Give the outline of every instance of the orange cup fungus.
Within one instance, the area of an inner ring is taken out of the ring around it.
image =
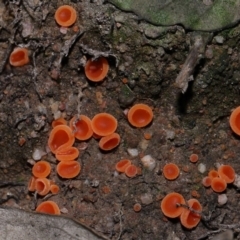
[[[177,178],[178,177],[180,172],[178,166],[176,164],[170,163],[168,164],[166,164],[163,168],[163,174],[165,178],[169,180],[173,180]]]
[[[52,126],[53,128],[59,125],[67,125],[67,121],[63,118],[59,118],[53,121],[52,122]]]
[[[215,178],[213,178],[211,183],[211,187],[213,190],[214,191],[220,193],[218,192],[222,192],[226,190],[227,186],[227,184],[225,180],[221,178],[217,177]]]
[[[56,170],[60,177],[68,179],[76,177],[80,172],[81,168],[80,164],[76,161],[61,161],[57,166]]]
[[[46,178],[37,178],[35,181],[35,187],[36,191],[39,195],[44,196],[48,194],[50,190],[50,181]]]
[[[148,105],[144,104],[135,104],[134,106],[130,108],[127,115],[129,123],[134,126],[137,127],[144,127],[148,125],[152,120],[153,118],[153,114],[152,110]]]
[[[201,219],[201,215],[200,214],[202,210],[202,207],[198,200],[194,199],[191,199],[187,201],[189,209],[185,208],[183,208],[183,212],[181,213],[180,218],[181,224],[185,227],[189,229],[191,229],[197,226]],[[194,211],[191,211],[192,210]]]
[[[71,128],[65,125],[59,125],[52,129],[52,130],[50,133],[50,135],[48,141],[48,145],[50,149],[53,153],[56,153],[56,151],[59,147],[64,145],[65,147],[72,146],[75,140],[74,136],[72,132]]]
[[[219,177],[225,180],[227,184],[228,183],[232,183],[235,179],[235,172],[233,168],[231,166],[227,165],[223,165],[219,167],[218,170]]]
[[[119,145],[120,141],[120,135],[116,133],[113,133],[107,136],[102,137],[99,142],[99,145],[100,149],[104,150],[105,151],[109,151],[113,149]]]
[[[29,63],[29,61],[28,50],[25,48],[16,47],[10,55],[9,61],[12,66],[16,67],[25,65]]]
[[[212,182],[212,178],[208,176],[207,176],[202,179],[202,183],[204,187],[210,187]]]
[[[49,214],[53,214],[60,215],[60,210],[58,206],[55,202],[51,201],[47,201],[43,202],[40,204],[39,205],[36,209],[36,212],[46,213]]]
[[[240,106],[236,108],[235,108],[232,113],[231,112],[230,118],[229,120],[230,126],[234,133],[240,136]]]
[[[210,170],[208,174],[209,177],[213,179],[214,178],[220,177],[219,176],[219,175],[217,171],[215,170]]]
[[[124,171],[126,176],[130,178],[132,178],[136,176],[138,172],[138,168],[134,165],[130,165],[126,167],[125,171]]]
[[[86,64],[85,67],[85,74],[87,78],[91,81],[96,82],[102,81],[106,76],[108,72],[109,68],[109,64],[106,58],[102,57],[98,58],[99,59],[93,60],[89,59]]]
[[[92,127],[91,125],[91,121],[88,117],[84,115],[80,115],[79,118],[80,119],[76,121],[76,117],[73,117],[70,121],[70,128],[71,128],[73,132],[75,137],[79,140],[86,140],[92,137],[93,133]]]
[[[185,201],[182,195],[178,193],[174,192],[173,192],[166,195],[161,202],[160,206],[162,211],[164,215],[168,217],[173,218],[179,217],[182,213],[184,209],[182,206],[180,206],[178,205],[185,204]]]
[[[137,212],[141,211],[142,207],[140,203],[135,203],[133,207],[133,209],[136,213]]]
[[[123,172],[121,173],[125,172],[125,169],[129,166],[131,165],[131,161],[127,159],[123,159],[119,161],[115,166],[115,167],[118,172]]]
[[[33,176],[32,176],[29,181],[28,184],[28,191],[35,191],[35,184],[36,178]]]
[[[43,178],[47,177],[50,173],[51,171],[51,167],[49,163],[45,161],[41,160],[43,161],[39,161],[33,166],[32,170],[32,174],[37,178]]]
[[[61,146],[56,150],[56,154],[55,156],[57,160],[62,161],[70,161],[76,159],[79,155],[79,150],[75,147],[70,146],[64,147],[66,146]]]
[[[114,133],[117,128],[117,125],[118,123],[116,118],[110,114],[106,113],[99,113],[94,116],[91,122],[91,124],[93,132],[100,136],[106,136],[111,134]]]
[[[72,7],[68,5],[63,5],[58,8],[55,13],[55,19],[58,24],[63,27],[68,27],[72,25],[76,22],[77,16],[76,10]]]
[[[191,154],[189,158],[190,162],[195,163],[197,162],[199,158],[198,155],[193,153],[194,154]]]
[[[58,188],[60,187],[55,184],[51,184],[53,185],[50,185],[50,190],[52,194],[56,194],[59,193],[60,188]]]

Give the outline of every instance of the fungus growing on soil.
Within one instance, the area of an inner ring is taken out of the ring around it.
[[[133,207],[133,210],[136,212],[142,211],[141,210],[142,207],[141,204],[137,203],[135,203]]]
[[[182,195],[178,193],[174,192],[173,192],[166,195],[161,202],[160,207],[164,215],[171,218],[175,218],[180,216],[184,209],[181,205],[185,204],[185,201]]]
[[[207,176],[202,179],[202,183],[204,187],[210,187],[211,186],[212,178],[208,176]]]
[[[210,170],[208,174],[209,177],[213,179],[214,178],[220,177],[219,176],[219,175],[217,171],[215,170]]]
[[[55,156],[57,160],[62,161],[70,161],[76,159],[79,155],[79,150],[75,147],[70,146],[64,147],[66,146],[61,146],[56,150],[56,154]]]
[[[86,140],[92,137],[93,133],[93,131],[91,125],[91,121],[88,117],[84,115],[80,115],[78,120],[76,122],[76,117],[73,117],[70,121],[70,128],[71,128],[73,132],[75,137],[79,140]]]
[[[227,184],[228,183],[232,183],[235,179],[235,172],[233,168],[229,165],[223,165],[219,167],[218,170],[219,177],[225,180]]]
[[[65,147],[72,146],[75,140],[74,136],[72,132],[71,128],[65,125],[59,125],[52,129],[52,130],[50,133],[50,135],[48,141],[48,145],[50,149],[53,153],[56,153],[56,151],[59,147],[64,145]]]
[[[32,169],[32,174],[37,178],[45,178],[49,175],[51,171],[51,167],[49,163],[45,161],[41,160],[43,161],[37,161],[39,162],[35,163]]]
[[[60,215],[60,210],[58,206],[55,202],[51,201],[47,201],[43,202],[40,204],[39,205],[36,209],[36,212],[46,213],[49,214],[53,214]]]
[[[118,172],[123,172],[121,173],[125,172],[125,169],[129,166],[131,165],[131,161],[127,159],[123,159],[118,162],[117,163],[115,166],[115,167]]]
[[[52,128],[53,128],[59,125],[67,125],[67,121],[63,118],[59,118],[53,121],[52,122]]]
[[[240,106],[236,108],[235,108],[232,113],[231,112],[230,118],[229,120],[230,126],[234,133],[240,136]]]
[[[176,164],[170,163],[168,164],[166,164],[163,168],[163,174],[165,178],[169,180],[173,180],[177,178],[178,177],[180,172],[178,166]]]
[[[227,186],[227,184],[225,180],[221,178],[217,177],[215,178],[213,178],[211,183],[211,187],[213,190],[214,191],[220,193],[218,192],[222,192],[226,190]]]
[[[57,166],[56,170],[60,177],[68,179],[76,177],[80,172],[81,168],[80,164],[76,161],[61,161]]]
[[[153,114],[152,110],[148,105],[144,104],[135,104],[134,106],[130,108],[127,115],[129,123],[134,126],[137,127],[144,127],[148,125],[152,120],[153,118]]]
[[[16,67],[25,65],[30,62],[29,61],[28,50],[26,48],[22,48],[18,47],[14,49],[10,55],[9,61],[12,66]]]
[[[107,136],[102,137],[99,142],[99,148],[105,151],[109,151],[113,149],[119,145],[120,141],[120,135],[116,133],[113,133]]]
[[[28,191],[35,191],[35,184],[36,178],[33,176],[32,176],[29,181],[28,184]]]
[[[127,177],[132,178],[136,176],[138,172],[138,170],[136,166],[134,165],[130,165],[126,167],[125,171],[124,171]]]
[[[94,133],[100,136],[106,136],[111,134],[114,133],[117,128],[117,125],[118,123],[116,118],[110,114],[106,113],[99,113],[94,116],[91,122],[92,129]]]
[[[52,194],[58,194],[60,189],[59,186],[55,185],[57,184],[53,184],[51,185],[50,186],[50,190]]]
[[[76,10],[72,7],[68,5],[64,5],[62,6],[61,6],[56,10],[55,15],[54,17],[56,21],[60,26],[64,27],[68,27],[72,25],[76,22],[77,16]]]
[[[190,162],[195,163],[197,162],[199,158],[198,155],[193,153],[194,154],[191,154],[189,158]]]
[[[106,76],[108,72],[109,68],[109,64],[106,58],[102,57],[98,58],[99,59],[93,60],[89,59],[86,64],[85,67],[85,74],[87,78],[91,81],[96,82],[102,81]]]
[[[48,194],[50,190],[50,181],[46,178],[37,178],[35,182],[35,187],[36,191],[39,195],[44,196]]]
[[[187,201],[188,210],[187,208],[183,208],[183,212],[181,213],[180,218],[181,224],[185,227],[189,229],[191,229],[197,226],[201,219],[201,215],[200,214],[202,210],[202,207],[198,200],[194,199],[191,199]]]

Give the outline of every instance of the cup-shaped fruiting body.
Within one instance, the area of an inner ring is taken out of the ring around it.
[[[59,193],[60,188],[58,188],[60,187],[55,184],[51,184],[50,187],[50,191],[52,194],[56,194]]]
[[[113,149],[119,145],[120,141],[120,135],[116,133],[113,133],[107,136],[102,137],[99,142],[99,148],[105,151],[109,151]]]
[[[66,147],[68,146],[72,146],[75,140],[74,135],[72,132],[71,128],[65,125],[59,125],[52,129],[52,130],[50,133],[50,135],[48,141],[48,145],[50,149],[53,153],[56,153],[56,151],[59,147],[64,145]]]
[[[63,118],[59,118],[53,121],[52,122],[52,126],[53,128],[59,125],[67,125],[67,121]]]
[[[55,156],[57,160],[62,161],[71,161],[75,159],[79,156],[79,150],[75,147],[70,146],[64,147],[66,146],[61,146],[56,150],[56,154]]]
[[[185,201],[182,195],[178,193],[174,192],[167,194],[163,199],[160,205],[162,211],[164,215],[171,218],[175,218],[180,216],[183,211],[183,207],[180,205],[185,204]]]
[[[217,171],[215,170],[210,170],[208,174],[209,177],[213,179],[214,178],[220,177],[219,176],[219,175]]]
[[[134,165],[130,165],[126,167],[125,171],[124,171],[126,176],[130,178],[131,178],[135,177],[138,173],[138,168]]]
[[[134,106],[130,108],[127,115],[129,123],[134,126],[137,127],[144,127],[148,125],[152,120],[153,118],[153,114],[152,110],[148,105],[144,104],[135,104]]]
[[[47,201],[43,202],[40,204],[39,205],[36,209],[36,212],[46,213],[49,214],[53,214],[60,215],[60,210],[58,206],[55,202],[51,201]]]
[[[35,164],[32,169],[32,174],[37,178],[43,178],[47,177],[50,173],[51,171],[51,167],[49,163],[45,161],[41,160],[43,161],[39,161],[36,163]]]
[[[233,168],[229,165],[223,165],[219,167],[218,170],[219,177],[225,180],[227,182],[225,183],[230,183],[234,182],[235,178],[235,172]]]
[[[92,137],[93,133],[92,127],[91,125],[91,121],[88,117],[84,115],[80,115],[78,120],[76,117],[73,117],[70,121],[70,128],[71,128],[73,132],[75,137],[79,140],[86,140]]]
[[[210,187],[211,186],[212,178],[208,176],[207,176],[202,179],[202,183],[204,187]]]
[[[44,196],[48,194],[50,190],[50,181],[46,178],[37,178],[35,182],[35,187],[36,191],[39,195]]]
[[[189,158],[190,162],[194,163],[198,162],[199,157],[197,156],[199,155],[192,153],[194,154],[191,154]]]
[[[29,181],[28,184],[28,191],[35,191],[35,184],[36,178],[33,176],[32,176]]]
[[[136,213],[137,212],[141,211],[142,207],[140,203],[135,203],[133,207],[133,209]]]
[[[198,200],[194,199],[191,199],[187,201],[188,204],[186,205],[190,208],[184,208],[183,212],[181,213],[180,218],[181,224],[185,227],[189,229],[191,229],[197,226],[201,219],[201,215],[202,207]]]
[[[16,47],[10,55],[9,61],[11,65],[16,67],[25,65],[25,64],[29,63],[29,61],[28,50],[25,48]]]
[[[56,170],[60,177],[68,179],[76,177],[80,172],[81,168],[80,164],[76,161],[61,161],[57,166]]]
[[[63,27],[68,27],[72,25],[76,22],[77,16],[76,10],[72,7],[68,5],[63,5],[58,8],[55,13],[55,19],[58,24]]]
[[[170,163],[168,164],[166,164],[163,168],[163,174],[165,178],[169,180],[173,180],[177,178],[178,177],[180,172],[178,166],[176,164]]]
[[[131,165],[131,161],[128,159],[123,159],[118,162],[117,163],[115,166],[115,167],[118,172],[123,172],[121,173],[125,172],[125,169],[129,166]]]
[[[108,72],[109,68],[109,64],[106,58],[102,57],[98,58],[99,59],[93,60],[89,59],[86,64],[85,67],[85,74],[87,78],[91,81],[96,82],[102,81],[106,76]]]
[[[234,133],[240,136],[240,106],[236,108],[235,108],[232,113],[231,112],[230,118],[229,120],[230,126]]]
[[[227,184],[225,180],[221,178],[217,177],[215,178],[213,178],[211,183],[211,187],[213,190],[214,191],[219,193],[225,191],[227,187]]]
[[[116,118],[110,114],[106,113],[99,113],[94,116],[91,122],[92,129],[94,133],[100,136],[106,136],[111,134],[114,133],[117,128],[118,123]]]

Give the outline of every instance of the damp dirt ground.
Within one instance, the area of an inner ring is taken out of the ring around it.
[[[131,13],[122,12],[110,4],[99,1],[33,1],[3,1],[0,5],[0,141],[0,202],[2,206],[16,207],[29,211],[34,211],[37,205],[47,199],[56,201],[65,216],[70,216],[112,240],[149,239],[209,239],[216,234],[231,228],[235,239],[240,239],[239,230],[240,195],[237,184],[229,184],[226,191],[227,202],[223,206],[219,200],[220,194],[202,186],[201,180],[212,169],[216,169],[221,164],[230,164],[235,170],[236,174],[240,174],[240,138],[233,133],[229,125],[229,117],[232,110],[240,104],[239,37],[239,26],[213,33],[212,39],[207,45],[204,55],[193,72],[194,80],[190,82],[185,94],[175,87],[175,80],[188,55],[192,45],[190,32],[179,26],[159,27],[150,25]],[[67,180],[61,179],[56,172],[57,161],[47,146],[52,121],[63,116],[67,121],[79,114],[84,114],[91,118],[99,112],[106,112],[115,116],[118,121],[117,131],[122,138],[118,147],[108,152],[101,151],[98,146],[98,141],[93,138],[85,142],[76,141],[75,145],[81,152],[77,160],[81,165],[81,172],[76,178]],[[172,220],[164,216],[160,208],[161,201],[165,195],[173,191],[182,194],[186,200],[194,197],[203,205],[202,220],[193,230],[184,229],[177,219]],[[36,151],[40,151],[42,158],[51,164],[52,170],[49,178],[57,183],[61,189],[59,194],[42,197],[28,191],[27,187]],[[127,120],[126,111],[136,103],[146,103],[153,109],[154,117],[152,123],[146,127],[140,129],[132,127]],[[89,82],[84,73],[84,66],[87,59],[105,56],[111,66],[106,78],[100,83]],[[77,22],[70,28],[59,28],[54,19],[54,14],[58,6],[70,3],[78,12]],[[17,46],[29,48],[30,63],[21,67],[10,66],[8,59],[11,52]],[[142,172],[134,178],[129,178],[116,172],[115,165],[122,158],[130,159]],[[169,162],[177,164],[180,169],[180,176],[174,181],[167,181],[162,174],[163,166]],[[149,154],[157,163],[152,171],[143,166],[140,158]],[[194,164],[189,161],[189,157],[193,152],[199,155],[199,161]],[[137,213],[132,209],[135,203],[140,203],[143,208]],[[152,136],[148,141],[144,137],[145,132]],[[136,157],[131,151],[137,152]]]

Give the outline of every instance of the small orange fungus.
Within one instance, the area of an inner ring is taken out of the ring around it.
[[[153,114],[152,110],[148,105],[144,104],[136,104],[132,107],[131,107],[127,114],[128,120],[130,123],[132,125],[136,127],[144,127],[148,125],[152,120],[153,118]]]
[[[57,160],[62,161],[70,161],[76,159],[79,155],[79,150],[75,147],[70,146],[66,147],[64,146],[60,146],[56,151],[56,155],[55,155]]]
[[[219,176],[219,175],[217,171],[215,170],[210,170],[208,174],[209,177],[213,179],[214,178],[220,177]]]
[[[52,122],[52,126],[53,128],[59,125],[67,125],[67,121],[63,118],[59,118],[53,121]]]
[[[126,167],[125,171],[124,171],[127,177],[132,178],[136,176],[138,172],[138,170],[136,166],[134,165],[130,165]]]
[[[118,172],[125,172],[126,166],[127,168],[130,164],[131,166],[131,161],[127,159],[123,159],[121,160],[117,163],[115,167]]]
[[[57,166],[56,170],[60,177],[68,179],[76,177],[80,172],[81,168],[80,164],[76,161],[61,161]]]
[[[166,164],[163,168],[163,174],[165,178],[169,180],[173,180],[177,178],[178,177],[180,172],[178,166],[176,164],[170,163],[168,164]]]
[[[118,123],[116,118],[110,114],[106,113],[99,113],[94,116],[91,122],[92,129],[94,133],[100,136],[106,136],[111,134],[114,133],[117,128],[117,125]]]
[[[212,178],[208,176],[207,176],[202,179],[202,183],[204,187],[210,187],[211,186]]]
[[[236,108],[235,108],[232,113],[231,112],[230,118],[229,120],[230,126],[234,133],[240,136],[240,106]]]
[[[108,72],[109,68],[109,64],[106,58],[102,57],[98,58],[99,59],[93,60],[89,59],[86,64],[85,67],[85,74],[87,78],[91,81],[96,82],[102,81],[106,76]]]
[[[28,184],[28,191],[35,191],[35,184],[36,178],[33,176],[32,176],[29,181]]]
[[[36,212],[46,213],[49,214],[53,214],[60,215],[60,210],[58,206],[55,202],[51,201],[47,201],[43,202],[40,204],[39,205],[36,209]]]
[[[178,193],[174,192],[173,192],[166,195],[161,202],[160,206],[162,211],[164,215],[171,218],[175,218],[180,216],[184,209],[182,206],[180,206],[178,205],[185,204],[185,201],[182,195]]]
[[[25,48],[16,47],[10,55],[10,59],[9,60],[10,64],[15,67],[22,66],[28,63],[29,63],[29,61],[28,50]]]
[[[195,163],[197,162],[199,158],[198,155],[193,153],[194,154],[191,154],[189,158],[190,162]]]
[[[59,125],[52,129],[52,130],[50,133],[50,135],[48,141],[48,145],[50,149],[53,153],[56,153],[56,150],[61,146],[72,146],[75,140],[74,136],[72,132],[71,128],[65,125]]]
[[[235,172],[233,168],[229,165],[223,165],[219,167],[218,171],[219,177],[225,180],[227,184],[228,183],[232,183],[235,179]]]
[[[58,8],[55,13],[55,19],[58,24],[63,27],[68,27],[74,24],[77,18],[77,14],[75,9],[72,7],[68,5],[63,5]]]
[[[215,178],[213,178],[211,183],[211,187],[213,190],[214,191],[220,193],[218,192],[222,192],[226,190],[227,186],[227,184],[225,180],[221,178],[217,177]]]
[[[100,149],[104,150],[105,151],[109,151],[113,149],[119,145],[120,141],[120,135],[116,133],[113,133],[107,136],[102,137],[99,142],[99,145]]]
[[[52,194],[56,194],[59,193],[60,188],[58,188],[60,187],[55,184],[51,184],[53,185],[50,185],[50,190]]]
[[[43,178],[47,177],[50,173],[51,171],[51,167],[49,163],[45,161],[41,160],[43,161],[39,161],[36,163],[35,164],[32,169],[32,174],[37,178]]]
[[[35,188],[38,194],[42,196],[44,196],[48,194],[50,190],[50,181],[46,178],[37,178],[35,182]]]
[[[76,120],[76,117],[73,117],[70,121],[70,128],[71,128],[73,132],[75,137],[79,140],[86,140],[92,137],[93,133],[93,131],[91,125],[91,121],[88,117],[84,115],[80,115],[78,120]]]
[[[144,137],[146,140],[150,140],[152,136],[152,134],[150,133],[144,133]]]
[[[133,207],[133,210],[136,212],[142,211],[141,210],[142,207],[140,203],[135,203]]]
[[[190,209],[184,208],[182,213],[180,217],[181,224],[185,227],[189,229],[191,229],[197,226],[201,219],[201,215],[202,207],[198,200],[194,199],[191,199],[186,202],[188,203],[187,205],[189,208]],[[191,211],[192,210],[194,211]]]

